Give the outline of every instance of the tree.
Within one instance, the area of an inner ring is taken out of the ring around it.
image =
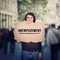
[[[43,17],[46,12],[46,9],[45,8],[47,4],[47,0],[18,0],[18,19],[19,21],[24,20],[23,18],[27,12],[33,12],[36,16],[38,20],[43,20]]]

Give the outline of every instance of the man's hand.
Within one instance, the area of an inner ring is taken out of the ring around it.
[[[42,56],[41,52],[39,52],[38,55],[38,60],[40,60]]]

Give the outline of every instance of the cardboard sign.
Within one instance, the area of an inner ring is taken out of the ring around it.
[[[18,42],[22,41],[23,42],[42,42],[44,39],[44,24],[39,22],[33,23],[28,24],[25,20],[24,22],[16,23],[15,26],[14,33],[14,37]]]

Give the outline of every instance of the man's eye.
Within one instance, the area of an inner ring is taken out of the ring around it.
[[[27,17],[28,19],[30,18],[28,17]]]
[[[30,18],[33,19],[33,17]]]

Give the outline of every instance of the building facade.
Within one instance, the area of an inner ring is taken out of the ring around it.
[[[59,24],[60,26],[60,21],[59,17],[60,13],[59,1],[57,0],[51,0],[53,1],[49,0],[48,0],[47,9],[47,11],[45,19],[45,24],[48,25],[54,23],[56,26],[56,28]]]
[[[17,20],[17,14],[18,16],[17,7],[17,0],[0,0],[0,28],[8,28],[10,29],[15,26],[14,25],[15,20]]]
[[[60,0],[57,0],[56,5],[56,13],[59,18],[60,18]]]

